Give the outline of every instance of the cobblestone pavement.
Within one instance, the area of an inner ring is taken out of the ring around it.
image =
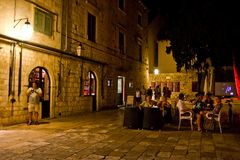
[[[239,132],[231,132],[228,128],[223,128],[223,135],[216,131],[202,133],[195,131],[191,131],[187,124],[181,131],[177,131],[177,127],[176,123],[164,127],[162,131],[140,130],[127,129],[123,127],[123,110],[111,110],[85,114],[80,115],[68,118],[59,118],[41,121],[40,125],[33,125],[29,126],[22,124],[0,128],[0,160],[28,159],[40,160],[47,159],[51,160],[60,159],[73,160],[77,159],[92,160],[104,159],[113,160],[156,160],[175,159],[206,160],[210,159],[223,160],[235,160],[240,159],[240,136]]]

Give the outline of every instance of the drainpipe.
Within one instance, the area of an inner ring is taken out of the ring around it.
[[[18,81],[18,100],[20,98],[21,90],[21,80],[22,76],[21,78],[22,70],[22,47],[20,43],[20,45],[21,49],[19,53],[19,57],[20,55],[19,60],[19,66]]]
[[[15,93],[15,49],[16,45],[14,42],[12,45],[12,50],[9,52],[11,53],[10,57],[10,61],[9,76],[9,87],[8,96],[11,96],[11,99],[10,100],[12,104],[11,107],[11,116],[13,116],[13,105],[15,101],[16,103],[15,97],[14,99]]]
[[[69,6],[68,0],[63,2],[67,3],[66,4],[66,6],[63,4],[62,8],[66,8],[65,11],[66,11],[65,14],[65,24],[66,22],[65,27],[65,40],[64,49],[62,50],[66,51],[67,49],[67,47],[68,43],[67,45],[68,37],[67,39],[68,35],[68,20],[67,22],[68,18],[68,4]]]
[[[83,91],[83,86],[82,88],[83,82],[83,70],[84,64],[82,63],[84,63],[82,59],[81,70],[80,83],[80,92],[79,96],[81,96]]]

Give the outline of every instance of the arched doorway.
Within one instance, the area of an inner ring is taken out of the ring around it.
[[[96,89],[97,84],[96,81],[96,77],[94,73],[95,72],[90,71],[89,73],[88,71],[86,78],[85,76],[84,84],[84,88],[83,92],[84,96],[92,96],[92,103],[93,101],[92,107],[92,111],[96,111],[96,93],[97,87]]]
[[[36,67],[30,72],[29,77],[29,86],[32,86],[32,82],[34,81],[38,82],[39,87],[42,89],[43,93],[43,95],[41,99],[42,104],[42,108],[40,112],[42,113],[41,116],[41,118],[49,118],[50,116],[50,80],[49,75],[46,69],[42,67]]]

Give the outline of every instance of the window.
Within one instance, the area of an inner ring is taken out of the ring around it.
[[[138,45],[139,57],[139,61],[142,62],[142,46],[140,45]]]
[[[121,10],[124,11],[125,7],[125,2],[124,1],[126,0],[118,0],[118,5]]]
[[[170,91],[173,91],[173,82],[167,82],[167,86]]]
[[[173,92],[180,92],[180,82],[173,82]]]
[[[142,15],[140,14],[138,14],[138,25],[142,26]]]
[[[42,33],[49,36],[52,36],[53,28],[53,17],[51,13],[48,13],[41,10],[37,8],[35,8],[34,26],[34,30],[38,32]]]
[[[87,30],[88,36],[88,40],[93,41],[91,42],[96,42],[96,17],[89,13],[88,14],[88,32]]]
[[[124,35],[124,33],[120,32],[119,33],[119,49],[121,54],[124,54],[124,46],[125,48],[124,43],[124,38],[125,40]]]
[[[112,80],[107,80],[107,86],[110,87],[112,86]]]

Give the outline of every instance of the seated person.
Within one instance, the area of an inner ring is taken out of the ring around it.
[[[145,100],[138,106],[140,110],[144,107],[152,107],[152,103],[151,96],[146,96]]]
[[[214,106],[214,102],[212,98],[211,99],[211,95],[212,95],[209,91],[206,95],[205,104],[207,105],[205,106],[206,110],[213,110]]]
[[[191,111],[192,113],[192,109],[188,108],[185,103],[184,98],[184,94],[182,93],[179,94],[179,99],[176,106],[177,106],[177,107],[179,111],[180,112]]]
[[[205,103],[203,101],[203,93],[198,93],[197,95],[197,99],[194,105],[193,109],[192,109],[196,116],[197,120],[196,123],[197,121],[197,125],[198,131],[202,132],[201,131],[205,128],[203,128],[203,124],[202,120],[203,120],[204,111]]]
[[[161,97],[159,102],[157,104],[159,108],[160,106],[160,109],[164,110],[164,119],[166,123],[170,123],[172,120],[172,109],[171,105],[168,101],[167,97]]]
[[[210,112],[212,116],[213,119],[214,114],[218,114],[220,111],[223,105],[221,101],[221,97],[216,97],[215,100],[214,109],[211,111]]]

